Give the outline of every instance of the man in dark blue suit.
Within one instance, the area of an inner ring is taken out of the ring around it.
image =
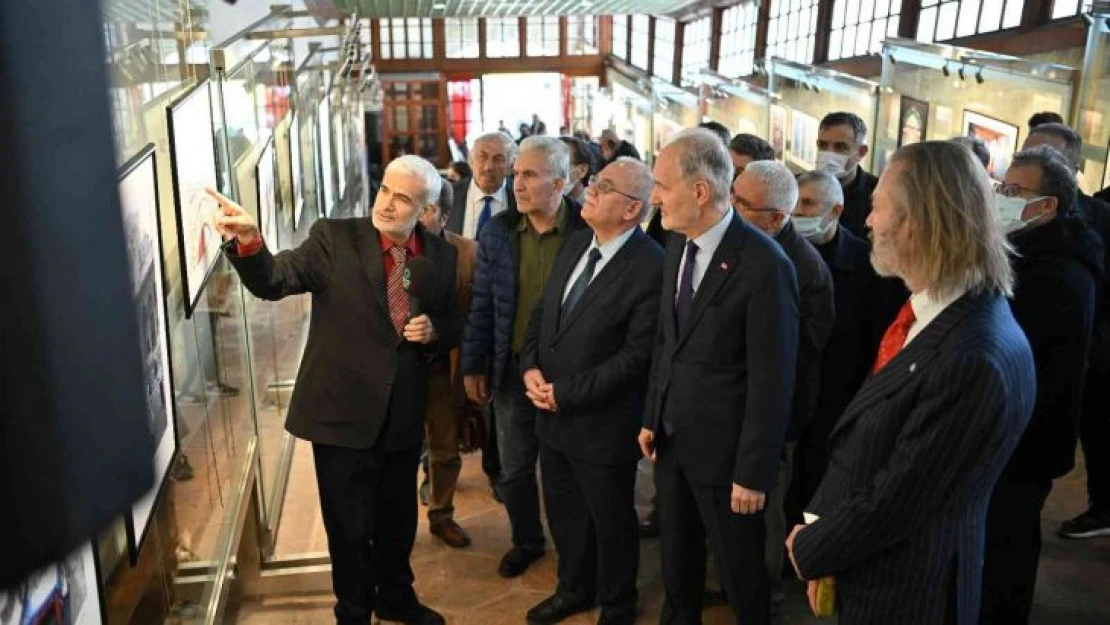
[[[831,433],[828,471],[807,509],[807,525],[796,526],[787,542],[796,571],[808,584],[811,603],[816,609],[818,594],[835,587],[841,625],[880,623],[977,625],[979,615],[986,512],[992,490],[1031,416],[1036,389],[1032,352],[1007,303],[1014,282],[1003,232],[996,220],[992,187],[985,171],[966,148],[947,142],[925,142],[904,147],[894,155],[874,194],[874,209],[867,221],[874,238],[872,261],[878,274],[902,278],[913,295],[883,336],[872,374]]]
[[[528,612],[529,625],[549,625],[598,604],[602,609],[600,622],[606,625],[633,624],[636,614],[636,583],[639,549],[633,498],[638,454],[637,441],[658,317],[658,297],[663,260],[663,250],[638,228],[653,188],[649,166],[626,157],[607,166],[587,188],[582,216],[591,229],[572,234],[560,251],[540,303],[533,309],[520,362],[528,397],[537,409],[544,499],[551,534],[558,552],[558,587],[555,593]]]
[[[770,622],[770,595],[765,558],[764,509],[769,491],[774,487],[792,408],[799,327],[799,293],[794,268],[778,243],[735,215],[728,202],[733,168],[725,146],[715,134],[703,129],[689,129],[677,133],[655,161],[653,203],[660,205],[663,227],[676,233],[670,237],[664,263],[659,323],[640,444],[644,455],[655,460],[665,600],[661,623],[700,623],[705,577],[706,538],[713,552],[721,586],[740,623],[758,625]]]

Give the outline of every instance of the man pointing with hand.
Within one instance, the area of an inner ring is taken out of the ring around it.
[[[322,219],[313,226],[307,240],[295,249],[272,255],[259,235],[256,223],[240,206],[211,190],[221,209],[215,223],[223,235],[235,237],[225,244],[226,253],[248,290],[261,299],[274,300],[305,292],[312,293],[312,322],[287,419],[287,431],[312,443],[323,518],[328,539],[338,625],[367,624],[373,612],[380,620],[433,625],[445,622],[438,613],[419,603],[412,586],[414,578],[409,562],[417,526],[415,476],[423,439],[429,351],[448,351],[458,343],[462,321],[455,291],[456,251],[449,243],[426,232],[417,222],[425,206],[437,200],[442,180],[431,164],[417,156],[403,156],[388,164],[370,219]],[[434,283],[420,299],[421,315],[411,318],[411,303],[405,287],[405,264],[422,255],[434,266]]]

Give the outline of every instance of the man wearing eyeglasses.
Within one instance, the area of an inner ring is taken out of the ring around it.
[[[997,191],[998,217],[1017,252],[1012,258],[1017,287],[1009,306],[1031,345],[1036,372],[1036,395],[1032,416],[1016,449],[995,486],[987,514],[981,621],[983,625],[1029,623],[1041,544],[1041,510],[1055,480],[1072,470],[1081,409],[1083,383],[1095,316],[1098,286],[1103,271],[1102,250],[1098,236],[1087,226],[1076,210],[1076,180],[1065,157],[1049,146],[1038,146],[1018,152]]]
[[[766,519],[767,562],[772,592],[772,615],[777,614],[783,602],[782,577],[786,523],[784,507],[785,493],[791,481],[794,447],[801,429],[811,420],[815,412],[820,381],[822,353],[835,322],[834,295],[831,273],[814,247],[795,230],[790,218],[798,199],[798,188],[794,175],[780,162],[763,160],[748,163],[733,183],[731,198],[732,206],[742,218],[777,241],[792,263],[796,273],[800,298],[800,323],[792,415],[781,459],[777,482],[768,497]]]
[[[601,606],[600,623],[632,625],[636,615],[636,581],[639,551],[633,496],[639,450],[636,444],[658,318],[663,252],[638,226],[648,203],[653,184],[649,167],[636,159],[620,158],[590,180],[581,214],[590,228],[569,236],[556,259],[541,302],[533,309],[520,362],[526,394],[536,409],[545,506],[550,529],[558,555],[558,585],[556,593],[530,610],[526,618],[530,625],[554,624],[576,613]]]

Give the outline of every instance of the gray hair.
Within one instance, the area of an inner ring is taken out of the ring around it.
[[[628,191],[629,195],[641,202],[641,211],[638,218],[642,221],[651,207],[650,198],[654,185],[653,173],[646,163],[631,157],[621,156],[612,163],[631,173],[631,187]]]
[[[495,142],[499,144],[506,157],[506,160],[510,163],[514,160],[517,150],[516,144],[512,138],[504,133],[499,131],[495,131],[482,134],[475,139],[473,144],[475,148],[482,142]],[[475,149],[471,149],[472,155]]]
[[[1010,167],[1034,166],[1040,168],[1041,180],[1036,191],[1039,195],[1056,198],[1058,202],[1058,214],[1067,214],[1073,211],[1076,202],[1078,187],[1076,179],[1063,155],[1049,145],[1040,145],[1020,151],[1013,158]]]
[[[536,135],[524,139],[520,145],[519,154],[534,151],[542,153],[546,160],[548,170],[557,178],[567,181],[569,176],[570,162],[569,151],[566,146],[559,138],[542,135]]]
[[[701,128],[688,128],[675,133],[664,147],[674,146],[680,150],[679,155],[680,168],[684,177],[696,180],[703,180],[709,184],[713,202],[723,209],[729,206],[730,189],[734,170],[727,148],[717,135],[711,131]]]
[[[1039,134],[1055,138],[1063,142],[1065,148],[1063,152],[1071,168],[1073,173],[1078,172],[1081,160],[1082,146],[1082,140],[1079,134],[1072,128],[1062,123],[1045,123],[1037,126],[1030,131],[1030,136]]]
[[[755,161],[745,167],[744,174],[751,174],[767,189],[768,201],[767,207],[792,213],[798,201],[798,184],[792,172],[782,163],[775,161]]]
[[[422,197],[413,199],[416,206],[421,207],[434,202],[433,198],[438,199],[443,185],[441,175],[430,162],[416,155],[403,155],[390,162],[386,168],[385,173],[392,171],[411,176],[421,178],[424,184]]]
[[[843,189],[837,178],[833,175],[824,171],[813,171],[800,174],[797,179],[797,183],[799,190],[806,185],[815,185],[821,198],[825,201],[825,205],[824,209],[827,211],[836,205],[844,205],[844,199]]]
[[[991,157],[989,149],[984,141],[977,137],[961,135],[952,138],[950,141],[963,146],[971,151],[984,167],[989,167]]]

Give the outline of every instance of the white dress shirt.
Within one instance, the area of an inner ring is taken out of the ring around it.
[[[471,178],[467,193],[466,210],[464,217],[462,236],[472,239],[476,239],[478,222],[487,194],[479,188],[474,178]],[[492,196],[491,209],[491,218],[502,212],[508,208],[507,201],[506,183],[504,180],[501,186]]]
[[[692,241],[699,247],[695,257],[695,264],[693,276],[693,291],[695,295],[703,279],[707,272],[708,266],[712,259],[735,215],[733,210],[729,209],[714,226]],[[678,277],[675,296],[676,300],[686,262],[685,243],[678,272]]]
[[[586,268],[591,250],[598,249],[601,255],[595,267],[590,283],[600,274],[602,270],[632,236],[634,230],[630,228],[624,233],[600,246],[595,234],[591,244],[581,256],[574,270],[566,283],[562,297],[564,303],[572,287]]]
[[[935,298],[930,291],[926,290],[915,294],[910,297],[910,304],[914,312],[915,322],[909,329],[906,340],[903,344],[903,347],[907,345],[918,335],[942,312],[954,302],[964,295],[965,291],[961,290],[943,298]]]

